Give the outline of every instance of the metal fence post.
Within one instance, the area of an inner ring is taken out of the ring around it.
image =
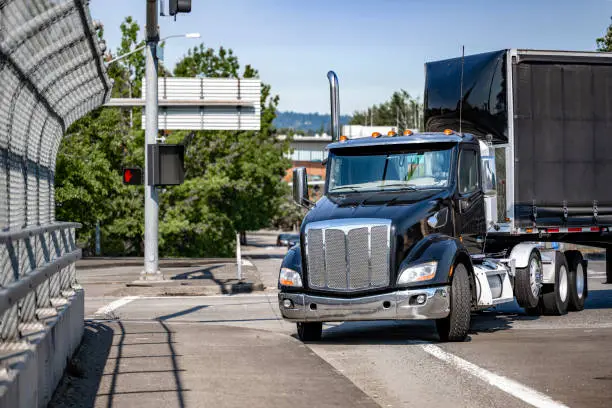
[[[236,252],[237,272],[237,278],[238,280],[242,280],[242,272],[241,265],[242,267],[241,256],[241,249],[240,236],[240,232],[236,232]]]

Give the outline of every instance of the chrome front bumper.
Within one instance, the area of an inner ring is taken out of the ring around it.
[[[349,299],[319,296],[313,296],[305,294],[282,292],[278,293],[279,307],[284,318],[289,321],[302,322],[358,321],[369,320],[414,320],[446,318],[450,312],[450,285],[442,287],[408,290],[401,290],[384,294]],[[426,295],[426,301],[422,304],[417,304],[416,298],[420,295]],[[292,303],[291,307],[284,307],[285,300],[290,300]]]

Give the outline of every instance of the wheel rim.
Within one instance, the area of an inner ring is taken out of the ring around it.
[[[575,284],[576,284],[577,295],[579,299],[582,299],[584,295],[584,271],[583,267],[580,263],[577,267],[576,274],[576,280]]]
[[[535,298],[539,296],[540,287],[539,282],[541,274],[539,261],[535,258],[531,260],[529,269],[530,275],[530,285],[532,293]]]
[[[568,285],[567,270],[565,266],[561,266],[559,270],[559,293],[561,301],[564,302],[567,298],[567,291]]]

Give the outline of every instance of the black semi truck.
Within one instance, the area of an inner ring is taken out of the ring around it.
[[[562,314],[583,309],[588,293],[586,261],[578,250],[562,252],[545,248],[544,242],[551,241],[612,248],[612,55],[603,53],[520,50],[513,49],[427,63],[424,106],[426,132],[395,134],[350,140],[338,133],[339,106],[337,77],[330,71],[333,142],[327,147],[325,195],[315,204],[308,200],[305,168],[293,169],[294,201],[310,209],[301,226],[300,243],[289,250],[283,261],[279,276],[279,307],[284,318],[297,323],[298,336],[304,341],[320,339],[323,322],[359,320],[434,319],[441,341],[462,341],[468,334],[471,312],[515,300],[530,314]]]

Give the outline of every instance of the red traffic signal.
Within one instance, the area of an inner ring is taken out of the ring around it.
[[[123,184],[128,185],[143,185],[142,174],[142,170],[139,168],[123,168],[122,176],[123,180]]]

